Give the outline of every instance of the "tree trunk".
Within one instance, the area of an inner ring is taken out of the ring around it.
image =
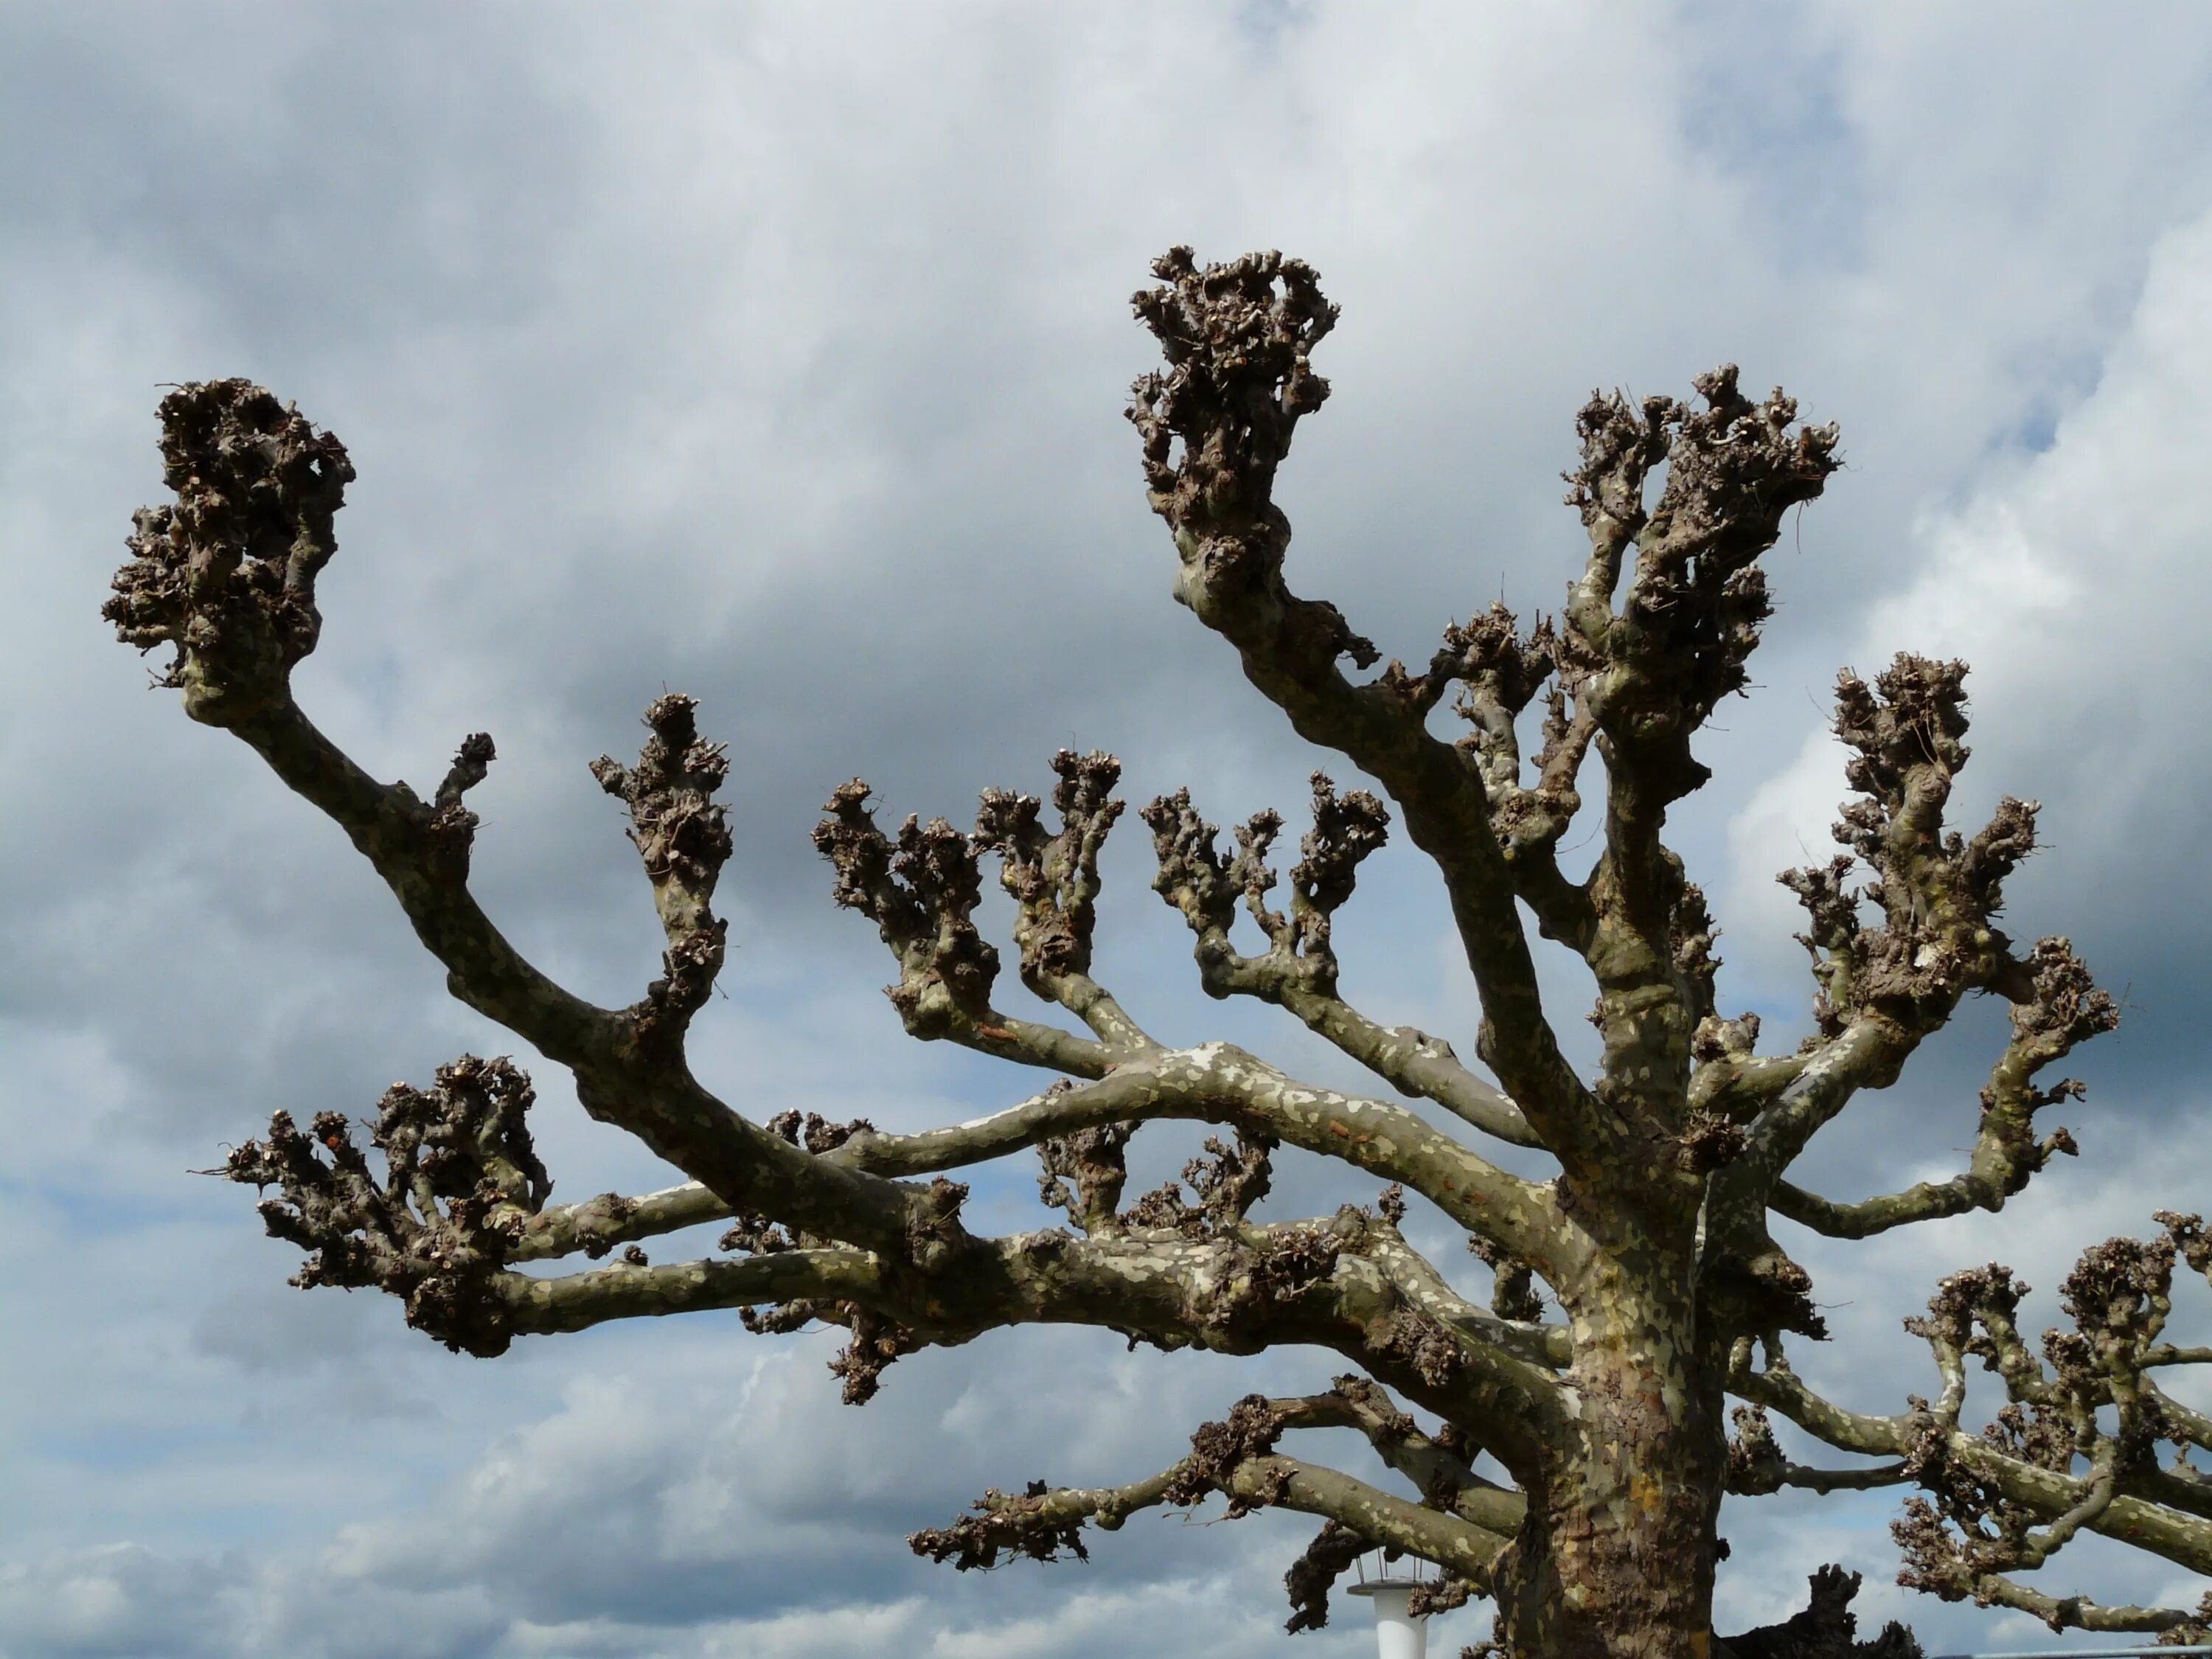
[[[1631,1260],[1601,1260],[1567,1299],[1577,1352],[1568,1377],[1579,1401],[1578,1432],[1558,1449],[1532,1498],[1525,1525],[1499,1576],[1498,1599],[1503,1641],[1514,1659],[1704,1659],[1711,1652],[1711,1598],[1726,1450],[1719,1368],[1701,1345],[1688,1252],[1636,1251]]]

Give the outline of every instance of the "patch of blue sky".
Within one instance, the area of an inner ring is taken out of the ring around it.
[[[1286,36],[1311,20],[1315,10],[1313,0],[1240,0],[1235,19],[1237,33],[1263,58],[1273,58],[1280,51]]]
[[[1769,253],[1782,272],[1848,268],[1863,260],[1871,206],[1862,144],[1845,106],[1844,66],[1837,49],[1815,39],[1807,15],[1796,9],[1737,2],[1698,8],[1680,107],[1683,134],[1695,153],[1740,183],[1755,210]]]

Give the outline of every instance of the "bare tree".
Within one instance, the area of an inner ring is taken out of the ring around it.
[[[2194,1216],[2089,1249],[2063,1289],[2073,1328],[2031,1345],[2014,1323],[2022,1285],[1996,1265],[1952,1276],[1911,1328],[1929,1344],[1936,1388],[1887,1415],[1822,1399],[1793,1374],[1785,1344],[1823,1335],[1808,1274],[1772,1237],[1774,1214],[1840,1239],[2004,1204],[2072,1139],[2036,1116],[2081,1091],[2045,1073],[2117,1016],[2063,937],[2018,949],[1996,924],[2003,881],[2034,845],[2035,805],[2009,799],[1971,836],[1945,827],[1946,800],[1967,757],[1964,665],[1903,655],[1872,681],[1840,677],[1835,731],[1851,752],[1835,860],[1783,876],[1808,910],[1816,1030],[1794,1053],[1759,1053],[1758,1020],[1716,1007],[1712,920],[1663,833],[1669,807],[1707,781],[1692,740],[1721,699],[1741,690],[1770,604],[1759,559],[1837,466],[1835,428],[1802,424],[1782,392],[1753,402],[1728,367],[1698,380],[1696,404],[1597,395],[1580,411],[1569,494],[1589,542],[1561,611],[1526,631],[1503,606],[1449,629],[1425,668],[1385,664],[1334,605],[1291,591],[1274,472],[1328,389],[1310,357],[1336,318],[1309,266],[1270,252],[1206,268],[1175,249],[1134,306],[1167,359],[1133,389],[1147,493],[1180,558],[1176,592],[1301,734],[1374,780],[1383,796],[1313,778],[1312,825],[1284,878],[1272,811],[1221,839],[1184,791],[1146,806],[1161,895],[1188,923],[1202,989],[1274,1004],[1374,1073],[1373,1097],[1314,1086],[1227,1042],[1167,1048],[1091,971],[1100,848],[1122,811],[1111,757],[1061,752],[1052,799],[990,791],[970,832],[939,819],[881,828],[858,781],[836,791],[816,836],[841,903],[874,922],[897,966],[888,995],[908,1031],[1057,1074],[1043,1090],[983,1121],[915,1134],[738,1111],[692,1074],[685,1041],[726,948],[711,899],[732,842],[715,795],[727,767],[682,695],[654,702],[641,757],[592,768],[627,812],[667,938],[663,972],[629,1007],[593,1006],[525,960],[470,896],[471,790],[495,756],[474,734],[428,797],[362,771],[294,703],[288,675],[318,638],[314,588],[351,469],[343,446],[266,392],[238,380],[179,387],[160,406],[168,505],[142,512],[106,613],[130,644],[176,647],[166,676],[194,720],[230,730],[342,829],[386,881],[459,998],[571,1073],[586,1111],[632,1133],[688,1179],[667,1191],[555,1206],[527,1125],[531,1082],[507,1060],[465,1058],[380,1102],[362,1146],[343,1115],[285,1115],[229,1158],[272,1232],[309,1253],[296,1284],[382,1287],[432,1336],[475,1355],[611,1320],[738,1306],[753,1330],[842,1326],[844,1398],[864,1403],[900,1355],[1025,1322],[1097,1325],[1167,1350],[1330,1349],[1348,1369],[1326,1394],[1237,1401],[1173,1466],[1114,1488],[996,1491],[912,1547],[962,1568],[1071,1553],[1147,1506],[1287,1507],[1325,1523],[1287,1576],[1297,1630],[1324,1623],[1330,1585],[1360,1550],[1380,1546],[1443,1569],[1433,1605],[1492,1597],[1504,1654],[1707,1656],[1722,1494],[1915,1486],[1898,1528],[1912,1585],[2088,1629],[2201,1635],[2211,1609],[2112,1606],[2024,1580],[2085,1531],[2212,1573],[2212,1483],[2187,1461],[2212,1433],[2158,1378],[2212,1353],[2162,1340],[2172,1273],[2212,1271],[2212,1239]],[[1966,1170],[1887,1196],[1839,1203],[1791,1183],[1792,1163],[1861,1092],[1881,1088],[1974,992],[2011,1005]],[[1482,1004],[1473,1067],[1440,1036],[1376,1023],[1342,995],[1331,930],[1394,811],[1437,872]],[[969,1231],[953,1170],[1024,1152],[1042,1159],[1041,1200],[1067,1223],[996,1238]],[[1595,980],[1602,1061],[1581,1076],[1542,1006],[1524,913]],[[1306,1219],[1254,1219],[1283,1144],[1348,1165],[1369,1201]],[[1733,1639],[1737,1656],[1850,1652],[1852,1575],[1826,1571],[1798,1620]],[[994,1001],[1000,958],[973,921],[989,860],[1014,903],[1020,981],[1069,1021],[1024,1018]],[[1130,1137],[1166,1118],[1219,1127],[1180,1182],[1126,1202]],[[1437,1206],[1488,1267],[1488,1305],[1460,1292],[1401,1231],[1408,1192]],[[1400,1491],[1297,1456],[1297,1431],[1358,1429]],[[1578,877],[1559,857],[1595,749],[1603,787],[1601,850]],[[726,1220],[718,1255],[653,1264],[638,1240]],[[1784,1456],[1769,1413],[1840,1451],[1880,1460],[1829,1469]],[[2010,1401],[1985,1430],[1962,1420],[1970,1360],[2000,1376]],[[1491,1142],[1547,1154],[1557,1173],[1528,1180],[1484,1155]],[[1464,736],[1431,731],[1452,692]],[[1898,1626],[1860,1651],[1914,1651]]]

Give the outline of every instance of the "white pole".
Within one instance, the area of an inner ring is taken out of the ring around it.
[[[1378,1659],[1425,1659],[1428,1615],[1412,1616],[1408,1608],[1414,1583],[1413,1580],[1386,1578],[1351,1587],[1350,1594],[1373,1599],[1378,1638]]]
[[[1378,1638],[1378,1659],[1425,1659],[1427,1616],[1412,1617],[1407,1611],[1412,1591],[1409,1586],[1379,1586],[1374,1596]]]

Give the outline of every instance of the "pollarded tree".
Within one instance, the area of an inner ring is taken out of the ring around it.
[[[1176,592],[1301,734],[1372,778],[1389,800],[1315,776],[1311,827],[1284,880],[1270,812],[1222,842],[1185,792],[1146,806],[1162,896],[1189,925],[1202,989],[1275,1004],[1375,1074],[1372,1098],[1311,1085],[1230,1044],[1162,1045],[1091,972],[1100,848],[1122,811],[1110,757],[1061,753],[1052,801],[991,791],[970,833],[939,819],[880,828],[860,781],[836,790],[816,836],[841,903],[875,923],[898,967],[888,995],[908,1031],[1057,1074],[1042,1091],[981,1121],[915,1134],[741,1113],[692,1074],[685,1040],[726,948],[711,898],[732,843],[716,797],[727,766],[681,695],[654,702],[640,759],[592,769],[626,810],[667,938],[664,971],[629,1007],[593,1006],[523,959],[470,896],[471,790],[494,757],[475,734],[428,798],[363,773],[294,703],[288,674],[317,641],[314,586],[351,469],[342,445],[266,392],[237,380],[181,386],[160,406],[168,506],[142,512],[107,613],[130,644],[177,648],[166,677],[194,720],[230,730],[343,829],[387,884],[459,998],[571,1073],[586,1111],[637,1136],[689,1184],[556,1206],[526,1126],[532,1085],[508,1061],[465,1058],[380,1102],[364,1147],[343,1115],[284,1115],[229,1158],[272,1232],[310,1253],[296,1284],[383,1287],[428,1334],[471,1354],[616,1319],[738,1306],[757,1331],[840,1325],[844,1397],[863,1403],[899,1355],[1025,1322],[1097,1325],[1168,1350],[1320,1346],[1350,1368],[1327,1394],[1238,1401],[1174,1467],[1113,1489],[996,1492],[914,1548],[963,1568],[1060,1554],[1151,1505],[1291,1508],[1325,1522],[1287,1576],[1297,1629],[1323,1623],[1330,1584],[1361,1549],[1384,1546],[1443,1568],[1441,1601],[1491,1596],[1508,1655],[1705,1656],[1723,1493],[1917,1486],[1898,1528],[1911,1584],[2094,1630],[2195,1632],[2212,1610],[2113,1607],[2022,1580],[2085,1530],[2212,1573],[2212,1483],[2187,1463],[2212,1426],[2159,1386],[2162,1368],[2212,1358],[2161,1340],[2176,1264],[2212,1271],[2212,1239],[2192,1216],[2091,1249],[2063,1288],[2073,1325],[2033,1348],[2014,1320],[2022,1286],[1996,1266],[1947,1279],[1922,1318],[1936,1386],[1887,1415],[1821,1399],[1793,1375],[1784,1344],[1822,1335],[1808,1274],[1772,1238],[1774,1214],[1839,1239],[2003,1204],[2071,1139],[2036,1116],[2081,1091],[2049,1070],[2116,1016],[2063,938],[2019,949],[1996,925],[2003,881],[2033,846],[2035,807],[2010,799],[1972,836],[1946,828],[1946,801],[1966,757],[1963,665],[1903,656],[1871,683],[1842,675],[1835,731],[1851,752],[1836,860],[1784,876],[1808,911],[1815,1031],[1792,1054],[1759,1052],[1757,1018],[1719,1010],[1708,907],[1663,837],[1668,808],[1706,781],[1692,740],[1745,672],[1770,608],[1759,560],[1837,466],[1835,428],[1797,424],[1791,399],[1745,398],[1731,368],[1700,378],[1698,404],[1596,396],[1580,411],[1570,493],[1589,544],[1560,613],[1525,631],[1502,606],[1451,628],[1425,666],[1383,665],[1335,605],[1292,592],[1273,482],[1297,423],[1328,396],[1310,356],[1336,317],[1308,266],[1270,253],[1206,268],[1176,249],[1134,307],[1167,357],[1133,392],[1147,490],[1179,556]],[[1981,992],[2012,1006],[1965,1170],[1859,1203],[1819,1197],[1789,1179],[1808,1141]],[[1441,1037],[1376,1022],[1341,994],[1331,929],[1394,811],[1434,866],[1481,1000],[1477,1073]],[[953,1170],[1022,1153],[1042,1158],[1041,1199],[1066,1223],[997,1238],[969,1231]],[[1540,999],[1523,910],[1595,980],[1603,1056],[1589,1077],[1568,1063]],[[1312,1218],[1255,1220],[1281,1144],[1349,1165],[1359,1203]],[[1734,1639],[1737,1657],[1848,1650],[1853,1577],[1826,1572],[1797,1621]],[[1014,902],[1021,982],[1068,1023],[1024,1018],[994,1001],[1000,959],[972,921],[989,860]],[[1463,1295],[1401,1231],[1407,1191],[1442,1210],[1491,1268],[1488,1305]],[[1126,1202],[1129,1139],[1164,1118],[1219,1127],[1179,1182]],[[1358,1429],[1401,1492],[1297,1456],[1298,1430]],[[1602,777],[1602,842],[1587,872],[1563,869],[1558,847],[1591,773]],[[1830,1469],[1786,1459],[1766,1414],[1879,1462]],[[636,1241],[726,1219],[720,1255],[651,1263]],[[1963,1419],[1970,1359],[1998,1374],[2011,1402],[1982,1431]],[[1549,1155],[1552,1179],[1522,1179],[1484,1155],[1492,1141]],[[1430,729],[1452,695],[1464,736]],[[1912,1650],[1894,1627],[1869,1649]]]

